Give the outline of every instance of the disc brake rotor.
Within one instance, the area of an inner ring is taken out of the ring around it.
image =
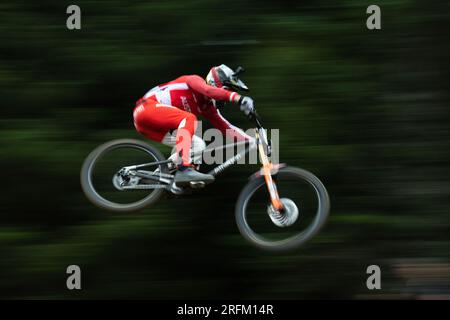
[[[282,202],[284,209],[283,213],[278,211],[270,204],[267,209],[270,218],[275,225],[279,227],[287,227],[293,225],[297,220],[299,215],[299,211],[297,206],[294,201],[288,198],[281,198],[280,201]]]

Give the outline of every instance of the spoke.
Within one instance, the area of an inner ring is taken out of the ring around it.
[[[174,175],[159,172],[149,171],[139,170],[138,173],[141,173],[145,175],[149,175],[158,177],[167,178],[174,178]]]
[[[164,189],[168,186],[164,185],[160,185],[160,184],[158,185],[144,185],[130,186],[126,187],[128,186],[123,187],[124,190],[140,190],[157,189]]]

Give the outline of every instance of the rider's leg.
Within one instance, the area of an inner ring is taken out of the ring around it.
[[[169,105],[159,104],[158,102],[151,100],[147,100],[145,105],[140,105],[135,108],[134,114],[134,123],[137,131],[141,133],[150,139],[155,141],[162,142],[167,133],[171,130],[175,129],[179,129],[176,139],[177,148],[178,152],[185,154],[184,159],[188,165],[189,157],[189,152],[184,152],[184,149],[189,150],[191,145],[191,137],[195,131],[196,121],[196,117],[192,114]]]
[[[177,130],[176,139],[176,143],[177,153],[181,154],[182,162],[182,166],[180,166],[178,171],[175,176],[175,184],[180,185],[188,184],[195,181],[201,181],[204,183],[213,182],[215,177],[209,174],[204,174],[200,173],[193,169],[192,165],[192,161],[190,153],[190,149],[192,142],[192,138],[195,131],[195,126],[190,125],[190,121],[194,120],[194,124],[196,119],[194,115],[193,118],[189,117],[185,118],[180,124]]]
[[[196,116],[192,114],[188,113],[180,122],[177,129],[176,139],[176,143],[177,153],[181,155],[182,161],[182,165],[186,167],[191,166],[192,159],[191,158],[190,152],[192,141],[192,137],[196,129],[197,122],[196,120]]]
[[[174,180],[178,183],[183,184],[192,181],[202,181],[209,182],[214,180],[214,176],[204,174],[197,172],[191,168],[191,159],[189,150],[191,146],[192,136],[194,134],[196,126],[196,117],[192,114],[171,106],[160,104],[155,101],[148,101],[145,106],[141,104],[135,108],[134,115],[134,123],[137,130],[150,139],[161,142],[169,130],[177,129],[176,142],[177,152],[181,155],[182,161],[182,165]]]
[[[161,142],[165,145],[172,147],[171,154],[171,155],[168,159],[172,160],[173,163],[177,165],[181,165],[182,164],[182,160],[178,153],[176,151],[176,133],[173,131],[169,131],[163,138]]]
[[[204,140],[199,137],[195,135],[194,134],[192,141],[192,145],[191,150],[194,164],[199,165],[202,163],[202,154],[203,152],[206,148],[206,144]]]
[[[195,135],[192,136],[191,151],[191,156],[195,165],[201,164],[202,160],[202,153],[206,147],[206,144],[203,139]],[[170,132],[166,134],[161,142],[165,145],[173,147],[170,158],[175,164],[179,165],[182,163],[182,159],[176,151],[176,132]]]

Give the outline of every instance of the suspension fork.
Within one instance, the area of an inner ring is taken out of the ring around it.
[[[273,208],[279,211],[283,211],[284,208],[279,196],[276,184],[272,177],[272,172],[274,168],[273,164],[269,160],[262,143],[258,141],[258,149],[261,162],[263,166],[262,169],[262,173],[264,177],[268,190]],[[257,130],[256,135],[257,140],[260,140],[260,136]]]

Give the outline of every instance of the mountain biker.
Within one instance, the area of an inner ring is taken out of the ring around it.
[[[200,138],[194,135],[197,124],[197,115],[201,115],[224,134],[239,141],[249,141],[254,140],[240,129],[230,124],[220,113],[218,108],[226,102],[232,102],[238,104],[243,112],[248,116],[254,109],[252,98],[238,94],[235,90],[248,91],[248,87],[237,76],[244,70],[240,67],[234,71],[225,64],[211,68],[205,80],[197,75],[184,75],[174,80],[155,87],[146,93],[136,104],[133,114],[135,128],[140,133],[152,140],[176,147],[176,156],[180,156],[181,163],[175,176],[175,184],[181,185],[196,181],[209,182],[215,180],[212,175],[200,173],[193,168],[190,152],[192,144],[194,153],[205,149],[205,142]]]

